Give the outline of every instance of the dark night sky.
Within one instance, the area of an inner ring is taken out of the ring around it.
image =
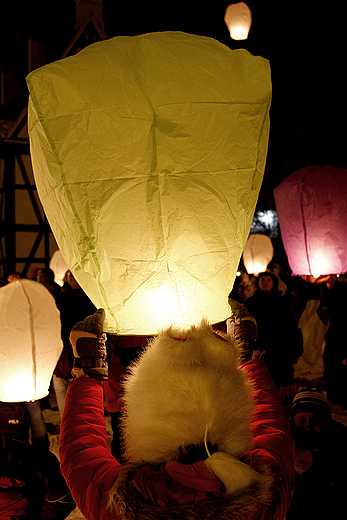
[[[241,43],[231,40],[223,19],[226,6],[231,2],[214,1],[201,3],[201,7],[190,8],[199,2],[170,2],[170,8],[164,7],[157,12],[154,7],[147,9],[154,2],[144,2],[134,21],[125,23],[124,20],[131,20],[131,4],[118,9],[115,2],[111,0],[106,3],[106,29],[110,36],[121,34],[137,34],[154,30],[182,30],[213,37],[232,48],[242,46],[252,53],[269,59],[272,71],[273,97],[271,112],[271,133],[268,160],[268,171],[274,184],[279,183],[285,174],[286,155],[291,152],[293,142],[299,130],[303,128],[308,131],[317,154],[316,160],[347,168],[346,139],[345,124],[347,113],[345,78],[346,43],[343,13],[338,8],[343,2],[332,3],[307,0],[251,0],[247,2],[252,11],[253,21],[248,40]],[[329,12],[330,4],[333,9]]]
[[[198,2],[189,0],[169,2],[104,0],[104,23],[107,36],[139,34],[154,31],[177,30],[213,37],[232,48],[244,47],[252,53],[269,59],[272,71],[273,97],[271,112],[271,128],[267,166],[264,186],[269,193],[288,174],[302,164],[302,160],[330,164],[347,168],[346,139],[345,123],[347,114],[345,78],[346,48],[344,13],[339,10],[344,2],[320,2],[309,0],[251,0],[247,2],[252,11],[253,21],[248,40],[242,43],[231,40],[224,19],[225,9],[230,2],[217,0]],[[58,59],[74,34],[74,2],[70,0],[35,0],[19,2],[15,0],[0,8],[2,65],[7,72],[13,67],[23,82],[26,74],[23,53],[29,33],[45,46],[48,62]],[[300,129],[305,129],[314,147],[309,153],[306,146],[293,155],[293,144]],[[1,107],[0,120],[9,111],[10,103]]]

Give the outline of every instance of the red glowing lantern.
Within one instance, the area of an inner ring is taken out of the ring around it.
[[[323,275],[341,274],[347,271],[347,170],[330,166],[310,166],[301,169],[292,174],[276,187],[274,194],[283,242],[291,269],[294,275],[305,275],[315,279]]]

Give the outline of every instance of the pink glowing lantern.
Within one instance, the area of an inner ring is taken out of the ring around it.
[[[292,174],[275,188],[274,194],[283,242],[291,269],[294,275],[305,275],[315,279],[323,275],[330,275],[343,273],[347,271],[347,170],[330,166],[310,166],[301,169]]]

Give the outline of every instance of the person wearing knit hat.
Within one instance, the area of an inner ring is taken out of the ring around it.
[[[332,518],[342,518],[341,513],[345,508],[345,491],[347,483],[346,469],[347,461],[347,427],[333,419],[329,403],[323,391],[315,388],[304,388],[294,396],[292,404],[290,425],[295,444],[295,489],[291,505],[287,514],[287,520],[307,520],[307,518],[321,519]]]
[[[313,388],[301,390],[294,396],[291,409],[292,426],[292,430],[296,443],[300,448],[312,450],[316,448],[319,441],[319,435],[324,421],[331,418],[331,412],[329,404],[324,394],[321,390]]]
[[[299,413],[312,413],[324,417],[331,418],[331,410],[327,398],[324,394],[320,389],[312,388],[302,389],[294,396],[291,409],[291,416],[293,417]]]
[[[187,329],[170,327],[159,332],[130,368],[124,386],[124,403],[122,421],[124,448],[124,463],[120,464],[109,451],[103,414],[103,381],[107,380],[107,360],[103,328],[104,312],[102,308],[75,326],[70,336],[75,358],[73,373],[75,377],[68,389],[60,433],[59,451],[62,473],[81,512],[87,519],[122,520],[171,520],[181,518],[188,520],[283,520],[289,507],[294,485],[294,447],[286,413],[280,402],[276,388],[262,360],[255,355],[253,340],[257,326],[246,310],[234,307],[233,336],[217,333],[207,321]]]

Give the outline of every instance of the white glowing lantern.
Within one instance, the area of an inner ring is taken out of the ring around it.
[[[248,273],[256,275],[266,270],[267,266],[272,259],[274,251],[271,239],[267,235],[259,234],[251,234],[248,239],[243,252],[243,259],[244,265]]]
[[[249,231],[263,175],[267,150],[271,91],[269,62],[242,50],[232,50],[213,39],[177,32],[168,32],[115,38],[90,45],[78,54],[33,71],[27,79],[30,92],[29,123],[32,162],[38,192],[60,250],[79,284],[97,306],[106,310],[105,331],[120,334],[149,335],[170,324],[185,327],[200,323],[203,316],[212,323],[225,320],[230,314],[227,299]]]
[[[312,277],[316,279],[323,275],[330,275],[343,273],[347,271],[347,169],[337,168],[329,165],[321,166],[314,165],[300,169],[282,181],[274,190],[274,194],[282,238],[291,269],[294,275],[303,275]]]
[[[50,293],[42,284],[29,280],[18,280],[0,288],[0,330],[1,334],[0,353],[0,401],[11,402],[33,401],[48,396],[50,382],[53,372],[62,350],[60,314]]]
[[[230,32],[231,38],[235,40],[244,40],[248,38],[248,36],[252,21],[252,17],[251,12],[248,6],[243,2],[238,3],[229,5],[226,10],[224,19],[227,26]]]
[[[55,276],[54,281],[61,286],[63,286],[64,280],[64,276],[68,269],[69,269],[66,263],[60,250],[58,250],[53,253],[49,266],[53,271]]]

